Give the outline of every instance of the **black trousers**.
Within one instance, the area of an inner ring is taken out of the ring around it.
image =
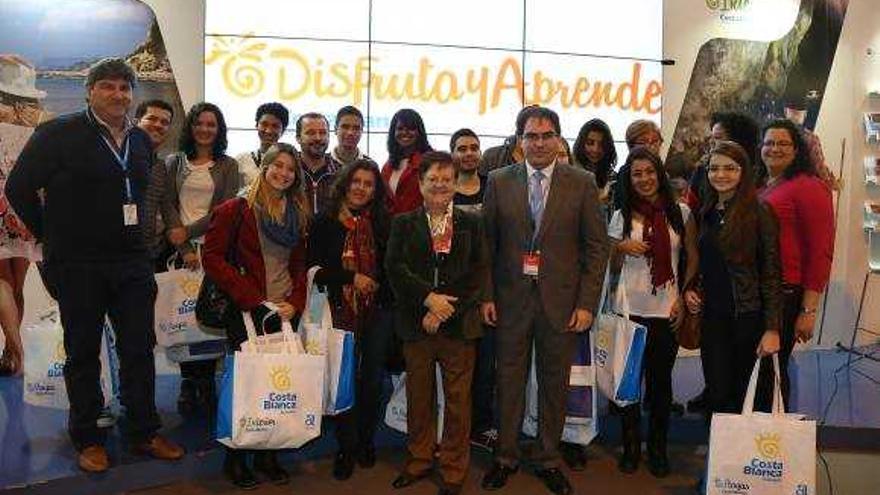
[[[106,434],[95,423],[105,403],[99,381],[101,364],[99,359],[104,317],[108,315],[115,333],[118,357],[121,401],[126,407],[126,432],[130,440],[137,443],[147,440],[158,430],[160,423],[155,407],[154,330],[154,304],[157,289],[151,261],[145,257],[113,262],[53,262],[49,273],[58,290],[58,301],[64,333],[64,344],[66,355],[64,374],[70,405],[68,428],[72,441],[78,450],[104,443]]]
[[[353,408],[336,417],[336,436],[340,451],[348,455],[355,455],[359,448],[371,446],[378,422],[382,399],[382,387],[385,370],[385,365],[391,341],[392,323],[392,311],[383,309],[377,309],[372,323],[356,334],[355,345],[356,364],[355,401]]]
[[[484,326],[484,336],[477,341],[477,350],[472,387],[472,429],[473,433],[479,433],[496,427],[495,412],[496,403],[495,384],[496,367],[495,336],[495,327]]]
[[[663,426],[668,425],[672,400],[672,379],[671,375],[678,351],[678,345],[668,319],[660,318],[645,318],[637,316],[630,316],[631,320],[647,327],[647,336],[643,364],[643,374],[646,390],[644,398],[650,412],[652,422]]]
[[[789,404],[791,388],[788,370],[789,361],[795,342],[795,323],[799,315],[802,306],[803,288],[799,286],[784,284],[783,291],[782,326],[780,330],[780,348],[779,357],[781,380],[781,385],[784,402],[787,408]]]
[[[704,314],[701,335],[701,359],[705,378],[708,408],[707,419],[715,412],[736,413],[741,411],[749,379],[757,357],[756,351],[765,329],[762,316],[758,313],[742,315],[736,318],[724,315],[717,315],[707,312]],[[755,409],[765,411],[770,410],[772,387],[772,364],[769,359],[763,359],[756,394]]]

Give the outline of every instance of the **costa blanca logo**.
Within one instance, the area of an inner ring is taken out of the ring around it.
[[[596,365],[603,368],[606,364],[608,357],[608,351],[611,343],[609,335],[604,332],[598,332],[596,337],[595,356]]]
[[[270,369],[269,378],[271,387],[275,390],[262,400],[262,409],[265,411],[271,411],[283,414],[294,412],[297,408],[298,398],[297,394],[290,391],[292,387],[292,381],[290,375],[290,368],[286,366],[275,366]]]
[[[743,474],[748,476],[757,477],[767,481],[781,481],[784,471],[784,464],[782,460],[782,448],[780,435],[776,433],[763,433],[755,437],[755,441],[757,456],[751,459],[749,463],[743,467]]]
[[[279,392],[285,392],[291,389],[290,367],[284,366],[276,366],[271,369],[270,374],[270,380],[274,389]]]

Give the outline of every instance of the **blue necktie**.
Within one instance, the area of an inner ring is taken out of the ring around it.
[[[544,199],[543,182],[545,178],[544,174],[540,171],[535,171],[530,178],[529,199],[530,208],[534,225],[534,232],[537,233],[540,227],[544,208]]]

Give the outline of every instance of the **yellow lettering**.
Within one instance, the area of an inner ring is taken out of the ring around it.
[[[479,69],[479,79],[475,81],[476,71],[472,69],[468,71],[466,87],[468,92],[473,93],[478,93],[479,97],[479,115],[484,115],[487,109],[488,87],[488,77],[489,69],[485,66]]]
[[[352,92],[352,83],[348,76],[347,71],[348,65],[341,63],[331,65],[330,72],[341,85],[341,89],[336,89],[336,85],[332,83],[327,87],[332,96],[339,98],[346,96]]]
[[[287,61],[291,63],[280,66],[278,70],[279,76],[279,95],[282,100],[295,100],[304,95],[309,88],[311,76],[308,61],[297,51],[293,49],[279,49],[271,52],[270,57]],[[295,89],[288,89],[287,82],[288,70],[295,71],[298,69],[301,73],[301,79],[299,87]]]
[[[444,104],[454,100],[460,100],[463,95],[459,89],[456,75],[450,71],[443,71],[438,74],[431,92],[431,97],[439,103]],[[446,87],[444,89],[444,83]]]
[[[516,59],[512,57],[508,57],[502,63],[499,69],[494,88],[491,106],[493,109],[499,105],[503,92],[507,90],[516,90],[516,96],[521,103],[523,100],[523,79],[521,69]],[[506,82],[509,73],[513,81]]]

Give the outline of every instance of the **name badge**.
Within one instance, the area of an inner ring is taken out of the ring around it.
[[[536,277],[539,275],[540,263],[540,252],[535,252],[533,253],[524,253],[522,259],[523,263],[523,275],[531,277]]]
[[[122,208],[123,212],[124,224],[126,226],[133,226],[138,224],[137,204],[124,204]]]

